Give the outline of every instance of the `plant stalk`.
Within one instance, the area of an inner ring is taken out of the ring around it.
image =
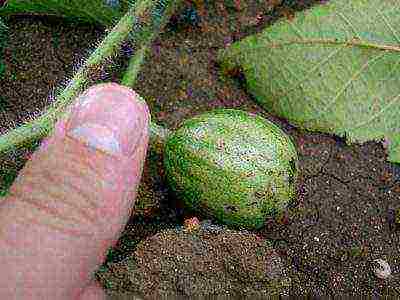
[[[148,20],[153,21],[157,31],[162,27],[159,25],[165,23],[164,15],[169,15],[176,7],[180,0],[138,0],[120,20],[99,45],[86,61],[84,65],[80,68],[66,87],[56,98],[56,100],[42,115],[35,119],[7,132],[0,137],[0,154],[28,146],[37,141],[51,134],[58,119],[64,116],[67,107],[71,105],[79,94],[87,87],[91,70],[95,69],[103,64],[120,50],[123,42],[129,38],[138,38],[135,42],[139,45],[143,45],[148,47],[148,43],[156,36],[152,34],[153,26],[147,26]],[[130,68],[132,74],[130,78],[124,79],[125,85],[131,85],[136,80],[138,64],[133,61],[143,61],[145,51],[143,47],[144,52],[138,51],[130,63],[134,64]],[[156,125],[152,125],[151,131],[153,136],[158,136],[160,139],[166,136],[167,131]],[[158,3],[164,11],[155,12],[155,16],[147,16]],[[140,21],[146,22],[145,27]]]
[[[159,33],[165,25],[173,11],[173,9],[168,12],[160,15],[162,16],[159,22],[158,21],[154,27],[154,30],[152,30],[148,40],[140,46],[132,57],[130,58],[128,66],[121,81],[121,84],[128,87],[133,87],[135,83],[141,67],[145,59],[146,55],[150,50],[150,48],[153,42],[159,34]],[[150,122],[150,144],[155,145],[161,146],[165,144],[167,138],[171,133],[171,131],[159,125],[154,122]]]
[[[149,44],[144,45],[139,49],[136,52],[130,59],[129,64],[121,82],[121,84],[128,87],[132,87],[136,81],[141,65],[143,62],[146,54],[149,50],[151,43],[147,43]],[[150,122],[150,143],[153,144],[162,146],[165,142],[171,131],[159,125],[154,122]]]

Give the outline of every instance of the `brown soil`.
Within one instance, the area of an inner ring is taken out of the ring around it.
[[[192,231],[185,231],[180,228],[165,230],[140,243],[135,251],[135,255],[118,263],[110,263],[105,270],[99,273],[100,280],[112,291],[123,291],[143,295],[147,298],[155,299],[180,294],[188,297],[212,295],[218,294],[228,296],[244,295],[248,297],[289,294],[290,282],[280,257],[269,242],[252,233],[246,232],[233,231],[223,227],[214,225],[209,222],[203,222],[200,228]]]
[[[188,216],[164,183],[160,152],[153,148],[149,151],[135,212],[115,248],[109,251],[107,260],[96,275],[108,290],[138,294],[145,298],[167,295],[231,294],[263,297],[270,278],[268,272],[272,257],[279,257],[283,287],[281,295],[305,295],[314,296],[363,295],[375,297],[399,297],[399,233],[394,223],[393,211],[399,207],[400,189],[400,168],[386,161],[386,154],[381,144],[371,143],[348,146],[340,139],[329,135],[301,132],[283,120],[270,115],[257,106],[246,90],[242,80],[222,78],[215,60],[217,51],[229,43],[261,30],[279,17],[292,18],[294,9],[305,9],[312,1],[254,1],[241,2],[240,10],[230,0],[220,6],[218,1],[204,1],[201,22],[197,25],[186,20],[182,17],[192,5],[188,2],[176,15],[153,45],[153,49],[142,68],[138,82],[133,88],[147,100],[154,120],[174,130],[185,119],[217,107],[231,107],[257,113],[277,123],[292,137],[296,144],[300,159],[300,177],[298,183],[298,200],[286,214],[268,222],[262,230],[253,233],[226,230],[211,233],[206,231],[183,233],[179,226]],[[7,21],[10,33],[5,55],[6,71],[0,81],[0,132],[17,125],[36,112],[44,109],[53,99],[50,95],[55,88],[60,87],[104,34],[103,30],[86,25],[69,24],[57,19],[25,17],[16,17]],[[24,163],[30,151],[16,152],[1,159],[0,182],[4,187],[8,186]],[[372,270],[372,261],[378,258],[386,260],[391,267],[393,277],[384,281],[376,277]],[[117,81],[118,75],[110,70],[107,78]],[[234,273],[228,266],[238,267]]]

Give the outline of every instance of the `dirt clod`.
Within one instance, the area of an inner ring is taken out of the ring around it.
[[[140,294],[146,299],[156,299],[167,296],[189,296],[222,295],[226,296],[255,295],[261,296],[282,294],[289,287],[290,282],[285,276],[284,265],[281,258],[266,240],[258,238],[254,233],[234,231],[217,225],[213,227],[219,227],[219,231],[215,231],[209,222],[202,222],[201,227],[195,232],[188,233],[184,227],[162,231],[140,243],[133,255],[120,263],[108,265],[108,272],[97,274],[106,286],[113,286],[112,291],[116,292],[121,287],[121,280],[125,282],[122,286],[127,287]],[[118,270],[118,275],[111,270]],[[119,284],[112,283],[115,279]]]

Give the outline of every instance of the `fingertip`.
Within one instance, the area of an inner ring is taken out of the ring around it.
[[[108,299],[107,295],[102,287],[97,281],[93,280],[84,290],[83,292],[78,299],[79,300],[106,300]]]
[[[141,99],[139,95],[129,88],[113,83],[106,83],[93,86],[80,95],[72,111],[71,116],[66,125],[67,136],[76,139],[89,146],[103,151],[112,155],[123,155],[129,158],[136,149],[137,145],[141,140],[141,136],[148,130],[149,124],[149,113],[147,105]]]

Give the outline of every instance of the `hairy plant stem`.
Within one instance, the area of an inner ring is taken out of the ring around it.
[[[120,50],[123,42],[128,39],[136,39],[135,42],[143,47],[148,47],[149,43],[155,36],[153,32],[157,34],[166,20],[166,16],[170,16],[180,1],[181,0],[138,0],[120,20],[99,45],[86,61],[84,65],[80,68],[66,87],[56,98],[55,102],[51,104],[47,111],[37,118],[5,133],[0,138],[0,154],[21,148],[29,146],[33,143],[51,134],[58,119],[64,116],[66,110],[74,101],[79,94],[87,87],[91,70],[95,69],[103,64]],[[142,63],[144,56],[145,49],[142,48],[144,52],[138,51],[131,60],[129,70],[133,73],[124,79],[125,85],[131,86],[134,82],[137,75],[138,62]],[[156,125],[152,125],[151,132],[152,137],[157,136],[162,139],[166,137],[167,131]],[[148,15],[153,11],[153,15]]]
[[[143,63],[145,56],[149,49],[151,43],[147,43],[149,44],[144,45],[139,49],[136,52],[130,59],[129,64],[122,80],[121,84],[131,88],[135,82],[142,63]],[[162,146],[166,141],[171,131],[159,125],[154,122],[150,122],[150,143],[156,145]]]
[[[144,43],[142,43],[135,53],[130,59],[128,66],[120,83],[128,87],[133,87],[135,83],[141,67],[150,48],[153,42],[160,32],[165,25],[170,16],[173,11],[173,9],[163,14],[159,14],[160,18],[159,22],[156,22],[154,27],[149,36],[148,40]],[[160,146],[164,145],[168,136],[170,135],[171,131],[159,125],[154,122],[150,122],[150,142],[151,144]],[[132,40],[136,40],[134,36]]]

